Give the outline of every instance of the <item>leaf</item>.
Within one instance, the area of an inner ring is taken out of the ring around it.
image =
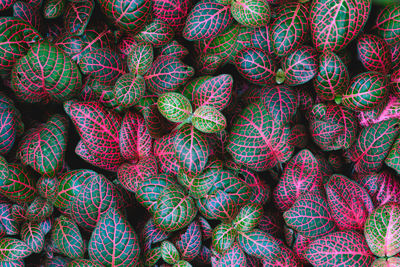
[[[188,41],[192,41],[204,39],[208,39],[214,37],[218,35],[226,29],[231,23],[233,19],[231,15],[230,9],[230,5],[224,5],[211,0],[202,0],[195,5],[191,10],[186,20],[186,23],[182,33],[183,37]]]
[[[156,48],[161,47],[171,42],[174,37],[174,32],[172,28],[165,22],[164,21],[157,18],[155,18],[151,23],[146,25],[142,30],[142,31],[135,36],[135,39],[139,41],[140,42],[145,42],[149,43],[155,47]]]
[[[351,146],[347,152],[348,157],[354,164],[354,170],[361,174],[379,170],[382,166],[383,162],[396,138],[399,132],[398,121],[397,119],[391,119],[385,121],[379,122],[363,129],[355,143]]]
[[[355,182],[342,175],[333,175],[325,185],[324,185],[330,210],[333,218],[338,226],[339,230],[364,230],[364,224],[369,214],[373,211],[374,207],[371,198],[365,190]]]
[[[27,219],[32,222],[41,222],[52,215],[54,210],[53,205],[50,201],[41,197],[36,197],[35,199],[28,207],[25,214],[26,218]]]
[[[159,96],[157,103],[158,108],[160,112],[164,117],[173,122],[183,122],[190,118],[192,111],[192,107],[190,101],[184,96],[178,93],[172,92],[168,92],[170,93],[165,93]]]
[[[134,230],[127,220],[123,216],[120,211],[113,208],[110,208],[100,219],[95,228],[89,241],[88,250],[89,258],[95,262],[101,262],[105,267],[118,266],[137,266],[139,262],[139,257],[140,251],[138,238]]]
[[[400,5],[396,4],[392,5],[386,7],[381,10],[376,19],[376,23],[374,28],[375,28],[379,36],[381,36],[389,45],[393,45],[400,40],[399,36],[400,26],[399,22],[400,10]]]
[[[78,227],[72,220],[64,216],[62,216],[56,219],[52,231],[52,239],[55,244],[62,254],[71,258],[82,258],[84,255],[84,242]]]
[[[236,68],[243,77],[252,83],[259,85],[264,85],[273,84],[275,81],[275,77],[277,69],[275,63],[269,54],[265,50],[258,48],[254,48],[251,47],[240,50],[235,59],[235,64]]]
[[[272,262],[278,258],[281,253],[281,250],[277,240],[268,234],[258,229],[254,229],[252,231],[244,233],[240,232],[237,239],[241,247],[247,254],[258,258],[270,260],[268,261]]]
[[[1,173],[0,180],[0,193],[5,196],[12,201],[24,203],[29,203],[33,201],[37,194],[37,190],[36,190],[33,176],[31,172],[29,171],[22,165],[14,163],[8,163],[9,175],[5,177],[5,173]]]
[[[161,259],[162,255],[162,251],[161,247],[156,247],[151,249],[146,253],[145,258],[145,266],[153,266]]]
[[[291,86],[300,85],[306,83],[312,79],[317,73],[318,69],[318,55],[314,48],[307,46],[302,46],[292,52],[282,59],[282,69],[284,73],[284,80],[285,84]],[[282,82],[279,79],[281,78],[277,76],[276,80],[278,84]]]
[[[162,0],[153,0],[153,12],[154,16],[166,22],[169,26],[173,28],[176,33],[181,32],[185,24],[186,17],[187,17],[191,9],[192,5],[191,1],[185,0],[172,0],[168,1]]]
[[[246,107],[237,117],[232,126],[227,146],[228,151],[236,162],[244,165],[249,168],[256,171],[262,171],[273,167],[280,163],[286,162],[290,158],[294,148],[287,143],[290,133],[290,129],[286,126],[280,126],[269,114],[266,108],[260,102],[256,102]]]
[[[231,224],[227,224],[221,223],[215,227],[212,233],[212,246],[215,251],[221,254],[223,254],[232,246],[235,241],[237,235],[237,231],[236,230]]]
[[[283,213],[284,220],[288,226],[297,231],[301,234],[307,237],[312,238],[318,238],[335,231],[335,223],[330,213],[327,202],[325,198],[321,196],[319,192],[308,192],[298,197],[291,208]]]
[[[297,110],[298,102],[297,96],[294,90],[289,87],[285,86],[281,86],[277,85],[278,86],[267,86],[263,91],[263,95],[262,99],[263,103],[267,109],[270,116],[274,118],[277,123],[283,125],[287,124],[295,114]]]
[[[265,25],[269,22],[271,11],[267,0],[260,0],[262,1],[254,0],[235,0],[231,5],[231,13],[235,20],[241,24],[248,27],[260,27]]]
[[[1,239],[0,240],[0,261],[14,261],[26,258],[27,257],[32,253],[32,250],[28,247],[26,243],[22,241],[15,238],[6,237]]]
[[[176,91],[179,87],[186,83],[194,74],[194,69],[191,67],[185,64],[178,59],[174,57],[168,56],[160,56],[155,59],[150,68],[147,72],[144,77],[146,82],[147,89],[152,92],[156,94],[160,94],[168,92]]]
[[[92,155],[111,165],[119,165],[122,161],[122,159],[119,147],[119,132],[121,124],[121,120],[119,117],[103,108],[99,103],[91,102],[80,102],[73,100],[64,103],[64,110],[69,115],[75,126],[85,145]]]
[[[17,206],[6,203],[1,203],[0,206],[0,222],[1,227],[5,233],[5,234],[10,235],[15,235],[19,233],[19,222],[14,214],[13,209],[14,206]]]
[[[112,85],[116,82],[120,75],[125,74],[125,68],[124,64],[118,54],[114,50],[108,49],[97,49],[99,50],[94,50],[84,53],[80,59],[78,64],[81,70],[84,75],[89,75],[100,83],[106,85]]]
[[[107,0],[100,0],[99,3],[102,10],[106,16],[110,18],[115,25],[122,30],[124,30],[134,34],[138,32],[147,24],[151,17],[151,9],[152,1],[148,0],[133,0],[130,2],[126,2],[119,0],[105,1]]]
[[[142,75],[142,76],[148,71],[152,64],[154,57],[153,46],[150,44],[145,42],[141,42],[132,48],[128,56],[127,62],[129,71],[137,75]]]
[[[88,24],[92,14],[94,7],[94,2],[91,0],[85,0],[81,2],[68,2],[64,16],[64,24],[67,32],[71,34],[82,35],[85,30]]]
[[[205,55],[201,55],[197,60],[196,64],[197,68],[197,72],[201,75],[212,75],[223,65],[224,61],[224,59],[217,55],[207,54]]]
[[[316,92],[321,99],[328,101],[334,100],[336,97],[341,95],[347,88],[349,84],[349,74],[346,66],[342,61],[339,56],[332,52],[328,51],[324,51],[319,58],[319,63],[318,72],[313,81]]]
[[[400,235],[400,208],[398,204],[394,203],[388,203],[381,206],[374,210],[368,217],[365,223],[364,234],[369,247],[374,254],[380,257],[390,257],[395,255],[400,252],[400,241],[399,243]]]
[[[184,46],[175,40],[172,41],[161,48],[161,55],[166,55],[175,57],[181,60],[189,54],[189,50]]]
[[[360,60],[365,68],[370,71],[380,72],[384,74],[388,74],[391,69],[391,56],[389,48],[385,41],[381,38],[377,36],[369,34],[363,34],[358,40],[357,45],[357,49]]]
[[[157,139],[162,137],[168,134],[174,129],[175,129],[177,125],[170,121],[165,118],[160,112],[157,106],[157,104],[153,104],[149,106],[149,107],[144,113],[145,120],[147,128],[151,137]]]
[[[275,54],[279,56],[285,56],[295,51],[305,40],[309,31],[309,25],[308,20],[309,10],[303,3],[289,3],[278,7],[277,14],[279,14],[272,22],[270,26],[270,40],[266,41],[267,44],[260,43],[261,48],[270,46]],[[256,35],[254,40],[257,41],[264,37],[263,28],[261,28]],[[271,44],[267,43],[271,42]]]
[[[154,155],[157,159],[158,165],[160,169],[160,172],[175,174],[177,174],[180,167],[177,160],[175,156],[174,143],[174,138],[175,134],[171,133],[162,137],[158,139],[154,140]]]
[[[46,41],[35,43],[27,53],[15,63],[12,73],[12,88],[18,98],[30,103],[34,103],[42,101],[45,102],[50,100],[60,102],[68,100],[77,95],[81,86],[81,75],[77,65],[73,62],[69,56],[56,46]]]
[[[130,160],[137,160],[137,159],[150,156],[152,153],[152,147],[153,141],[149,133],[145,124],[145,121],[142,116],[141,116],[136,113],[127,111],[124,116],[119,134],[119,145],[121,154],[125,159]]]
[[[66,1],[64,0],[46,0],[44,3],[43,10],[43,14],[44,18],[48,19],[52,19],[60,17],[64,11],[64,8],[66,4]]]
[[[392,257],[387,259],[383,258],[379,258],[374,261],[371,266],[374,267],[395,267],[400,265],[400,258],[398,257]]]
[[[26,243],[27,246],[35,253],[39,253],[43,250],[45,242],[45,235],[41,229],[38,223],[35,223],[27,222],[22,225],[20,234],[21,236],[21,240]]]
[[[167,263],[169,264],[173,264],[179,261],[180,257],[178,250],[176,248],[171,242],[167,241],[163,241],[161,244],[162,256],[163,260]]]
[[[317,0],[312,2],[310,9],[310,21],[311,35],[315,46],[318,51],[323,51],[328,50],[334,52],[341,50],[347,46],[353,39],[357,37],[359,33],[363,28],[368,18],[371,7],[371,0],[366,0],[358,1],[352,0],[336,1],[329,1]]]
[[[42,19],[39,12],[32,4],[23,2],[21,1],[16,1],[14,5],[13,6],[13,17],[14,17],[21,20],[26,22],[29,25],[36,29],[39,29],[41,25]]]
[[[184,232],[179,235],[177,240],[175,241],[175,245],[178,250],[180,254],[182,259],[188,261],[192,261],[200,252],[201,247],[202,243],[202,239],[201,226],[195,219],[188,227]]]
[[[12,148],[15,143],[15,141],[17,137],[17,123],[16,112],[14,108],[12,107],[6,107],[8,108],[4,108],[0,109],[0,153],[3,154],[7,154]]]
[[[67,145],[67,140],[68,122],[65,116],[58,115],[53,115],[45,124],[41,124],[39,127],[31,129],[29,133],[24,136],[19,145],[18,154],[22,163],[31,167],[42,175],[51,177],[55,176],[60,169],[61,169],[64,162],[64,157]]]
[[[201,173],[204,169],[207,163],[209,154],[209,144],[206,138],[196,129],[190,125],[185,125],[179,129],[174,138],[174,143],[173,145],[175,153],[175,156],[179,164],[183,169],[184,171],[194,175]]]
[[[200,82],[194,86],[192,93],[192,102],[195,108],[206,105],[212,106],[221,111],[226,108],[231,99],[233,83],[233,79],[231,75],[227,74],[222,74],[215,77],[205,77],[197,82]]]
[[[129,108],[135,105],[145,93],[145,82],[142,76],[131,73],[127,73],[119,77],[114,86],[114,90],[113,91],[116,103],[120,106],[124,108]]]
[[[369,266],[373,262],[374,258],[367,245],[363,236],[357,232],[351,231],[338,231],[340,232],[335,232],[313,241],[309,245],[305,253],[306,259],[314,266],[333,266],[337,267],[352,266],[356,267]]]
[[[363,111],[370,110],[374,108],[387,98],[388,90],[389,90],[387,80],[383,74],[375,72],[364,72],[354,77],[351,81],[350,85],[343,95],[341,99],[343,105],[348,108],[355,111]]]
[[[117,170],[118,166],[112,163],[107,162],[103,159],[97,157],[93,154],[91,152],[82,140],[80,140],[77,145],[75,149],[75,153],[82,159],[92,165],[102,169],[114,172],[118,171]]]
[[[164,189],[157,199],[157,209],[154,214],[154,223],[161,229],[167,232],[176,231],[183,228],[189,224],[195,217],[197,213],[196,207],[193,200],[190,196],[186,196],[184,192],[183,188],[177,185],[170,185]]]
[[[270,27],[271,26],[267,25],[262,27],[253,29],[253,31],[251,37],[251,45],[257,48],[263,49],[263,50],[267,51],[267,53],[273,56],[275,52],[274,52],[270,35]]]
[[[225,129],[227,125],[226,119],[222,113],[212,106],[205,106],[203,105],[196,109],[192,117],[192,123],[195,128],[200,131],[204,133],[214,133],[219,132]]]
[[[242,249],[237,242],[235,242],[228,251],[227,251],[219,258],[218,267],[229,266],[233,266],[237,267],[242,266],[246,266],[246,255]]]
[[[253,203],[249,203],[241,208],[238,215],[235,218],[232,222],[233,227],[239,232],[247,232],[253,230],[258,224],[263,214],[263,209],[261,205]]]

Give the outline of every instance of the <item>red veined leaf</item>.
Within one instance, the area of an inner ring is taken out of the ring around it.
[[[231,247],[231,248],[218,258],[218,262],[215,267],[234,266],[247,266],[246,259],[247,256],[237,242],[235,242]]]
[[[376,209],[370,214],[365,223],[364,234],[369,247],[374,254],[380,257],[390,257],[400,252],[400,208],[398,204],[394,203],[388,203],[381,206]]]
[[[193,200],[190,196],[185,195],[183,188],[177,185],[171,185],[166,187],[159,196],[157,202],[157,208],[154,214],[154,223],[162,230],[167,232],[176,231],[183,228],[192,222],[196,215],[197,211],[195,204]]]
[[[139,75],[132,73],[128,73],[119,77],[114,86],[113,95],[114,93],[114,98],[116,103],[119,107],[128,108],[134,106],[145,93],[145,81],[143,77]]]
[[[171,92],[160,95],[157,102],[157,106],[160,112],[164,117],[170,121],[175,122],[185,122],[191,117],[192,111],[192,107],[190,101],[186,97],[179,93]]]
[[[27,102],[32,103],[43,101],[46,102],[50,100],[61,102],[71,99],[77,94],[81,86],[81,75],[75,62],[58,47],[46,41],[35,43],[24,57],[20,58],[13,67],[12,76],[12,89],[19,98]]]
[[[186,23],[184,28],[182,34],[184,38],[190,41],[205,39],[209,39],[218,35],[228,27],[231,23],[233,19],[230,10],[230,6],[226,5],[220,4],[212,0],[202,0],[195,5],[191,10],[186,20]]]
[[[197,221],[193,221],[187,228],[184,232],[179,235],[177,240],[175,241],[175,245],[179,252],[180,252],[181,258],[187,261],[192,261],[200,252],[202,241],[202,237],[200,225]]]
[[[263,262],[263,266],[270,266],[274,267],[274,266],[278,267],[283,266],[301,266],[298,259],[295,255],[292,250],[287,247],[283,244],[280,245],[281,252],[281,256],[273,261],[272,262],[267,259],[263,259],[262,264]]]
[[[263,49],[250,47],[242,49],[237,55],[235,59],[235,65],[240,74],[246,79],[251,82],[255,84],[265,85],[274,83],[277,69],[273,60],[269,54]]]
[[[391,56],[389,48],[385,41],[381,38],[377,36],[368,34],[364,34],[358,39],[357,48],[358,54],[361,61],[365,68],[370,71],[375,71],[380,72],[384,74],[388,74],[391,69]]]
[[[202,76],[192,79],[187,83],[186,83],[184,87],[179,90],[179,92],[183,94],[185,96],[194,104],[194,97],[196,93],[199,89],[202,84],[209,79],[213,77],[210,76]],[[209,88],[208,85],[207,88]]]
[[[197,129],[190,125],[186,124],[178,130],[179,131],[175,134],[173,146],[175,152],[175,156],[179,164],[183,169],[184,171],[194,175],[201,173],[204,169],[207,163],[210,150],[208,140]]]
[[[172,28],[173,28],[176,33],[180,33],[184,27],[186,18],[190,11],[192,5],[191,1],[187,0],[153,0],[153,13],[155,17],[164,21]]]
[[[196,63],[196,71],[201,75],[213,75],[224,63],[224,59],[217,55],[210,54],[206,54],[198,57]]]
[[[400,5],[396,4],[392,5],[386,7],[382,9],[378,16],[376,20],[375,28],[377,32],[388,44],[393,45],[400,40],[400,26],[399,22],[400,12]]]
[[[257,226],[263,214],[263,209],[261,205],[253,203],[248,203],[250,204],[247,204],[241,208],[238,214],[232,222],[233,227],[239,232],[247,232],[251,230]]]
[[[125,113],[121,126],[119,133],[119,145],[121,154],[125,159],[130,160],[136,160],[151,155],[153,141],[151,137],[148,132],[145,122],[144,118],[136,113],[129,111]]]
[[[239,114],[235,122],[233,123],[227,146],[228,151],[236,162],[244,165],[256,171],[260,171],[268,169],[285,162],[290,158],[294,148],[287,143],[290,134],[290,130],[288,126],[280,126],[269,114],[266,108],[259,102],[257,102],[250,105]]]
[[[184,46],[175,40],[172,41],[161,48],[160,54],[162,55],[166,55],[175,57],[181,60],[186,56],[189,54],[189,50]]]
[[[304,4],[294,2],[283,5],[277,9],[277,17],[272,22],[270,26],[270,40],[266,41],[267,45],[261,44],[262,48],[270,46],[268,44],[271,41],[274,54],[281,56],[285,56],[291,53],[296,49],[304,42],[309,31],[308,18],[309,13],[308,9]],[[255,40],[263,40],[258,37],[263,37],[263,30],[259,30]]]
[[[91,0],[87,0],[80,2],[68,2],[64,16],[64,24],[67,32],[71,34],[80,35],[84,32],[91,17],[94,7],[94,2]]]
[[[161,247],[153,247],[155,248],[151,248],[148,252],[145,252],[145,266],[153,266],[160,260],[162,255],[162,251]]]
[[[89,258],[95,262],[99,262],[107,267],[116,266],[137,266],[139,263],[139,257],[140,251],[138,238],[133,228],[119,210],[111,207],[101,218],[94,229],[88,245],[88,250]]]
[[[248,27],[260,27],[265,25],[269,22],[271,11],[267,0],[237,0],[232,2],[231,7],[231,13],[235,20],[241,24]]]
[[[139,41],[143,41],[149,43],[155,47],[155,48],[163,46],[171,42],[174,37],[174,32],[172,28],[165,22],[161,19],[155,18],[152,22],[144,27],[141,32],[138,33],[135,37],[135,39]]]
[[[138,32],[148,23],[151,18],[151,12],[152,0],[133,0],[129,2],[125,2],[120,0],[100,0],[99,3],[104,14],[108,16],[113,22],[117,26],[121,29],[129,32],[133,34]]]
[[[155,243],[161,242],[165,240],[169,237],[169,233],[167,233],[158,228],[154,223],[154,222],[153,218],[150,218],[145,225],[143,229],[142,235],[144,240],[145,240],[145,245],[144,249],[146,249],[146,244],[150,244],[151,245]]]
[[[26,22],[27,24],[32,25],[33,28],[38,29],[40,28],[41,22],[42,20],[39,11],[33,6],[29,3],[24,2],[20,1],[17,1],[13,6],[13,17],[14,17]]]
[[[232,246],[236,239],[237,233],[236,229],[230,224],[221,223],[214,228],[212,234],[212,246],[215,251],[221,254],[223,254]]]
[[[386,165],[390,167],[396,171],[398,173],[400,173],[400,139],[398,138],[397,138],[389,152],[385,160]]]
[[[174,57],[168,56],[160,56],[156,58],[151,67],[144,76],[148,90],[156,94],[160,94],[168,92],[175,91],[181,86],[187,82],[194,74],[194,70],[191,66],[186,65],[178,59]]]
[[[268,234],[258,229],[253,230],[245,233],[241,232],[238,233],[238,238],[237,238],[241,248],[248,254],[255,257],[268,260],[272,262],[278,258],[281,253],[281,249],[276,239]]]
[[[56,219],[52,231],[52,239],[55,244],[62,254],[67,256],[71,258],[82,258],[84,254],[84,242],[78,227],[75,222],[68,218],[69,217],[61,216]]]
[[[82,159],[92,165],[109,171],[116,172],[118,166],[113,163],[108,162],[104,159],[98,157],[91,153],[91,152],[82,140],[80,140],[77,145],[75,149],[75,153]]]
[[[45,235],[41,229],[39,224],[37,223],[27,222],[22,225],[20,234],[21,236],[21,240],[25,242],[28,247],[35,253],[39,253],[43,250],[45,241]]]
[[[169,264],[174,264],[179,261],[180,257],[179,253],[174,244],[169,241],[163,241],[161,244],[161,254],[164,261]]]
[[[336,96],[340,96],[347,88],[349,84],[349,76],[346,65],[342,61],[335,53],[328,51],[324,51],[319,58],[319,63],[318,72],[313,81],[315,90],[318,96],[323,100],[329,101],[334,100]]]
[[[19,224],[20,220],[17,218],[16,214],[17,207],[22,210],[23,213],[26,210],[21,206],[17,205],[13,205],[6,203],[1,203],[0,206],[0,221],[1,227],[3,231],[6,235],[17,235],[19,232]],[[23,219],[25,219],[25,216],[23,216]]]
[[[165,173],[177,174],[180,167],[177,160],[175,156],[174,143],[174,139],[175,133],[171,133],[158,139],[154,140],[154,155],[157,159],[158,165],[160,168],[160,172]]]
[[[204,77],[204,80],[198,80],[202,83],[193,87],[193,101],[194,109],[204,105],[214,106],[217,110],[222,111],[227,106],[231,98],[232,92],[233,83],[233,79],[231,75],[227,74],[222,74],[216,77],[208,78]]]
[[[158,174],[157,165],[156,159],[152,156],[140,158],[138,162],[134,164],[125,163],[118,168],[118,180],[124,188],[136,194],[136,192],[140,184],[145,180],[149,178]]]
[[[309,142],[309,134],[306,127],[302,124],[295,124],[291,129],[291,135],[288,141],[288,143],[292,145],[301,149],[302,149],[306,148]]]
[[[129,71],[138,75],[144,75],[148,70],[151,66],[153,61],[154,56],[153,53],[153,47],[151,44],[144,42],[139,42],[138,44],[133,47],[128,55],[128,56],[127,62]]]
[[[0,239],[0,260],[3,261],[14,261],[26,258],[27,257],[32,253],[32,250],[28,247],[26,243],[22,241],[15,238],[7,237]]]
[[[49,19],[54,19],[60,17],[64,11],[64,9],[66,4],[66,0],[46,0],[44,1],[43,10],[43,14],[44,18]]]
[[[47,123],[39,125],[39,127],[30,129],[29,133],[25,135],[20,144],[19,143],[18,155],[22,163],[31,167],[42,175],[53,177],[61,169],[64,161],[64,155],[66,150],[67,142],[68,121],[64,116],[58,115],[54,115],[49,119]]]
[[[373,262],[374,258],[367,245],[363,236],[357,232],[351,231],[339,231],[325,236],[310,243],[306,252],[305,253],[306,259],[315,266],[322,266],[320,265],[329,266],[341,267],[348,266],[369,266]]]
[[[251,39],[253,34],[254,29],[247,27],[243,26],[239,28],[239,32],[235,42],[231,49],[233,49],[228,56],[228,62],[234,64],[235,59],[240,50],[241,50],[247,47],[252,47]]]
[[[287,227],[286,226],[284,230],[285,232],[285,240],[287,244],[290,244],[293,252],[296,256],[297,257],[299,262],[302,263],[308,264],[308,260],[305,257],[305,253],[308,247],[309,243],[311,243],[312,239],[305,237],[299,233]]]
[[[331,210],[332,216],[340,230],[363,230],[365,221],[374,208],[371,198],[365,190],[355,182],[342,175],[333,175],[325,185],[324,185],[330,210]]]
[[[14,107],[12,106],[8,106],[0,109],[0,152],[1,154],[5,154],[9,152],[12,148],[14,144],[17,137],[17,124],[18,124],[16,116],[16,111]]]
[[[274,191],[274,200],[279,209],[283,211],[288,210],[301,195],[305,193],[317,190],[322,187],[322,178],[318,161],[313,154],[307,149],[303,149],[288,162],[278,183]]]
[[[160,138],[169,133],[174,129],[177,125],[166,119],[160,112],[158,108],[157,104],[153,104],[148,107],[145,112],[143,112],[147,128],[151,137],[156,138]]]
[[[389,46],[391,57],[392,69],[395,70],[399,69],[400,65],[400,43],[396,43]]]
[[[85,145],[92,155],[111,165],[119,165],[122,161],[119,146],[119,132],[121,125],[121,121],[120,117],[104,109],[99,103],[91,102],[80,102],[73,100],[64,103],[64,109],[70,117],[74,124]]]
[[[35,198],[35,199],[28,207],[26,210],[26,214],[25,215],[26,219],[32,222],[41,222],[52,215],[54,210],[53,205],[50,201],[39,196]]]
[[[251,45],[257,48],[259,48],[265,50],[269,55],[274,56],[274,52],[272,42],[270,36],[270,29],[269,25],[268,25],[258,28],[254,28],[253,32],[251,36]]]
[[[371,7],[371,0],[366,0],[358,1],[354,0],[336,1],[331,1],[317,0],[312,2],[310,9],[310,21],[311,35],[316,48],[319,51],[323,51],[327,50],[336,52],[346,47],[353,39],[357,37],[359,33],[363,28],[367,21]]]
[[[203,105],[196,109],[194,113],[191,120],[194,127],[198,130],[204,133],[214,133],[219,132],[225,129],[227,125],[226,119],[222,113],[213,106],[205,106]]]
[[[354,168],[358,173],[362,174],[374,171],[379,171],[382,166],[383,162],[396,138],[399,132],[399,121],[396,119],[391,119],[385,121],[379,122],[363,129],[358,138],[352,146],[346,152],[348,157],[354,164]]]
[[[288,226],[305,236],[311,238],[318,238],[335,231],[335,223],[329,210],[327,200],[321,195],[319,191],[312,192],[307,192],[299,197],[297,199],[289,210],[285,211],[283,215],[285,221]]]

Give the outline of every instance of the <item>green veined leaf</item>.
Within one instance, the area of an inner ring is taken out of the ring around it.
[[[271,262],[273,262],[281,255],[281,250],[278,242],[275,238],[268,234],[258,229],[255,229],[247,233],[239,232],[238,237],[238,241],[242,249],[248,254],[255,257],[262,259],[266,259]]]
[[[226,119],[222,113],[212,106],[201,106],[196,109],[193,115],[191,120],[194,127],[200,131],[204,133],[215,133],[221,131],[225,129],[227,125]]]

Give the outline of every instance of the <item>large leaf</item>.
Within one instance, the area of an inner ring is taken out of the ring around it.
[[[9,74],[15,63],[19,58],[25,55],[28,50],[30,45],[42,38],[37,30],[22,20],[11,17],[2,17],[0,20],[0,47],[1,51],[0,58],[0,75]]]
[[[161,249],[162,257],[165,262],[169,264],[175,264],[178,260],[179,262],[180,257],[179,253],[174,244],[169,241],[163,241],[161,244]]]
[[[202,241],[201,227],[198,221],[193,221],[187,228],[184,232],[179,235],[177,240],[175,241],[175,245],[179,252],[180,252],[181,258],[188,261],[192,261],[200,252]]]
[[[40,253],[43,250],[45,242],[45,234],[41,229],[39,224],[37,223],[36,223],[27,222],[22,225],[20,234],[21,236],[21,240],[24,241],[31,250],[36,253]]]
[[[168,92],[175,91],[181,86],[187,82],[194,74],[194,70],[191,66],[186,65],[177,58],[170,56],[163,56],[163,55],[156,58],[151,67],[147,72],[144,77],[146,82],[147,89],[152,92],[156,94],[160,94]]]
[[[93,102],[80,102],[73,100],[64,103],[64,109],[72,120],[80,136],[92,155],[112,165],[119,165],[122,160],[119,147],[119,132],[121,125],[121,120],[119,117],[103,108],[99,103]]]
[[[39,30],[42,22],[42,19],[40,15],[40,11],[36,8],[34,6],[32,3],[28,3],[20,1],[17,1],[13,6],[13,17],[20,19],[30,25],[34,28]]]
[[[185,195],[183,188],[177,185],[172,185],[165,188],[158,198],[157,203],[157,209],[154,214],[154,223],[161,229],[168,232],[175,231],[183,228],[189,224],[195,217],[197,213],[196,207],[193,200],[190,196]]]
[[[81,85],[81,74],[78,67],[65,52],[56,46],[46,41],[35,43],[24,57],[20,58],[13,67],[12,76],[12,88],[17,96],[21,99],[27,102],[32,103],[43,101],[45,102],[51,100],[60,102],[71,99],[79,92]]]
[[[314,266],[351,267],[358,267],[369,266],[373,262],[374,258],[367,245],[363,236],[357,232],[351,231],[340,231],[325,236],[310,243],[306,252],[305,253],[306,259]]]
[[[217,36],[229,26],[233,19],[231,15],[230,9],[230,5],[225,5],[218,3],[213,0],[202,0],[195,5],[189,14],[187,18],[185,26],[183,30],[182,34],[184,38],[190,41],[205,39]]]
[[[259,102],[251,104],[238,115],[236,121],[233,123],[227,147],[228,151],[236,162],[244,165],[256,171],[260,171],[268,169],[285,162],[290,158],[293,151],[293,147],[287,143],[290,133],[288,126],[280,126],[269,114],[266,108]]]
[[[153,46],[150,44],[145,42],[141,42],[132,48],[128,56],[127,62],[128,66],[128,69],[133,73],[139,75],[144,75],[148,70],[150,68],[154,58],[153,51]]]
[[[301,195],[308,192],[314,191],[321,187],[322,183],[322,177],[320,171],[320,167],[318,162],[314,155],[309,150],[305,149],[302,150],[290,160],[286,166],[278,184],[274,191],[274,199],[279,209],[284,210],[282,211],[288,210]]]
[[[328,182],[324,185],[330,210],[331,210],[332,216],[340,230],[364,230],[364,224],[369,214],[373,211],[374,207],[372,200],[366,191],[355,182],[342,175],[333,175]]]
[[[390,5],[384,8],[380,13],[377,18],[375,27],[378,33],[388,44],[393,45],[400,40],[400,25],[399,21],[400,13],[400,5],[396,4],[397,5]]]
[[[260,230],[256,229],[246,233],[239,232],[238,237],[238,241],[242,249],[248,254],[262,259],[266,259],[272,262],[280,256],[281,250],[277,240],[270,235]]]
[[[65,116],[55,115],[49,119],[47,123],[43,124],[36,128],[31,129],[29,133],[25,135],[20,144],[18,152],[20,158],[23,163],[30,166],[42,175],[53,177],[62,167],[67,144],[67,138],[68,122]]]
[[[306,237],[315,238],[321,237],[335,230],[335,223],[330,212],[326,199],[318,192],[307,192],[298,198],[291,208],[285,212],[284,212],[283,216],[287,225]]]
[[[72,220],[64,216],[60,216],[62,217],[57,218],[54,224],[52,231],[52,239],[55,244],[61,253],[71,258],[82,258],[84,254],[84,241],[79,230],[78,226]]]
[[[318,0],[312,1],[310,12],[310,24],[313,42],[318,51],[322,51],[327,50],[336,52],[346,47],[359,33],[363,28],[368,18],[371,7],[371,0],[363,0],[359,1],[355,0],[336,0],[332,1]]]
[[[208,141],[202,133],[192,126],[187,124],[180,128],[176,134],[174,138],[174,142],[173,146],[175,151],[175,155],[178,162],[185,172],[192,174],[197,174],[201,173],[204,169],[207,163],[210,150]]]
[[[0,178],[0,193],[2,194],[11,200],[17,202],[29,203],[33,201],[37,194],[37,191],[35,187],[35,183],[33,173],[27,169],[23,165],[12,163],[8,165],[9,174],[2,172]]]
[[[122,29],[130,32],[134,34],[141,30],[147,23],[151,17],[151,10],[152,0],[132,0],[128,2],[119,0],[101,0],[99,2],[102,10],[113,22],[117,26]]]
[[[391,54],[388,46],[385,41],[381,38],[377,36],[368,34],[364,34],[358,39],[357,48],[358,53],[360,60],[364,66],[367,70],[372,71],[380,72],[384,74],[388,74],[391,69]]]
[[[139,263],[139,256],[140,252],[139,243],[136,233],[132,227],[119,210],[112,208],[110,208],[100,219],[95,228],[89,241],[88,250],[89,258],[96,262],[101,262],[101,264],[107,267],[116,266],[137,266]]]
[[[399,132],[399,121],[396,119],[391,119],[385,121],[379,122],[363,129],[355,143],[350,148],[347,152],[350,159],[354,164],[354,169],[361,174],[379,170],[382,166],[383,162],[396,138]]]
[[[308,19],[308,14],[309,12],[306,6],[301,3],[288,3],[278,8],[277,13],[280,15],[274,20],[270,26],[271,41],[274,53],[279,56],[285,56],[293,51],[301,45],[304,41],[309,30]],[[260,40],[258,36],[262,37],[262,35],[257,34],[255,40]]]
[[[13,261],[23,259],[29,256],[32,252],[32,250],[28,247],[26,243],[22,241],[15,238],[6,237],[1,239],[0,240],[0,261]]]
[[[255,27],[253,28],[260,27],[266,25],[269,21],[271,13],[269,5],[267,0],[235,0],[231,5],[231,11],[232,15],[235,19],[237,21],[241,24],[248,27]]]
[[[370,214],[365,223],[364,234],[367,241],[369,247],[374,254],[380,257],[390,257],[400,252],[400,206],[395,203],[389,203],[379,207]]]

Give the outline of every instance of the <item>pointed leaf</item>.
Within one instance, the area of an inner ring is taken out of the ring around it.
[[[267,86],[264,90],[262,99],[263,103],[267,109],[271,117],[273,117],[276,122],[284,125],[288,123],[295,114],[297,110],[298,102],[297,96],[294,90],[289,87],[285,86],[281,86]]]
[[[26,243],[20,240],[13,238],[6,237],[1,239],[0,240],[0,261],[13,261],[23,259],[29,256],[32,252],[32,250],[28,247]]]
[[[242,249],[248,254],[255,257],[263,259],[267,259],[272,262],[281,255],[281,250],[279,245],[277,241],[273,237],[266,233],[257,229],[252,230],[252,231],[245,233],[240,232],[238,235],[238,241]]]
[[[193,126],[200,131],[204,133],[215,133],[224,130],[227,125],[226,119],[222,113],[212,106],[201,106],[197,108],[193,114],[192,121]]]
[[[168,92],[170,93],[165,93],[159,96],[157,103],[158,108],[160,112],[164,117],[173,122],[183,122],[187,120],[191,115],[192,111],[192,107],[190,101],[184,96],[178,93],[172,92]]]
[[[231,5],[231,11],[232,15],[235,19],[237,21],[241,24],[248,27],[260,27],[265,25],[269,22],[271,11],[267,0],[235,0]]]

